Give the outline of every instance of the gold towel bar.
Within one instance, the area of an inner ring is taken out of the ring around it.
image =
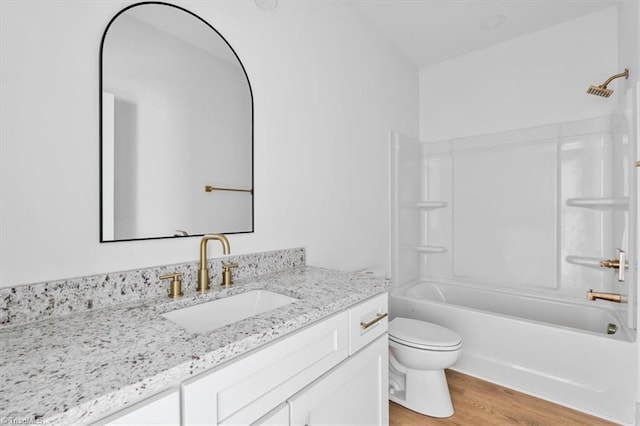
[[[247,192],[252,194],[254,190],[250,189],[237,189],[231,188],[215,187],[209,185],[205,186],[205,192],[220,191],[224,191],[243,192]]]

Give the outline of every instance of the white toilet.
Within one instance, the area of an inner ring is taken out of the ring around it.
[[[454,411],[445,375],[443,370],[453,365],[460,356],[462,345],[462,338],[453,331],[441,326],[417,320],[398,317],[389,322],[389,374],[390,400],[419,413],[434,417],[448,417],[453,415]]]

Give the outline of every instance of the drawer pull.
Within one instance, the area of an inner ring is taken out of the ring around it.
[[[388,316],[388,313],[378,313],[374,319],[366,323],[362,322],[360,324],[362,329],[365,330],[374,325],[380,321]]]

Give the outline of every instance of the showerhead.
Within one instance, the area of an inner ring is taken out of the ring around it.
[[[613,93],[613,89],[609,89],[604,86],[590,86],[587,92],[589,94],[591,94],[603,97],[608,97]]]
[[[626,68],[625,71],[621,73],[614,75],[605,81],[602,85],[596,86],[590,86],[586,93],[595,95],[603,97],[609,97],[613,93],[613,89],[608,89],[607,86],[611,81],[617,78],[624,77],[628,80],[629,72]]]

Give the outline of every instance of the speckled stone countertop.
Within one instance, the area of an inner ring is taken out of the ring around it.
[[[33,323],[0,329],[0,420],[15,419],[24,422],[61,425],[91,423],[119,409],[148,397],[233,358],[387,290],[389,282],[384,279],[314,267],[305,266],[238,281],[230,290],[215,290],[203,295],[192,292],[177,300],[164,297],[136,304],[122,304]],[[160,315],[166,312],[222,297],[257,289],[266,289],[301,299],[291,304],[202,334],[191,334]]]

